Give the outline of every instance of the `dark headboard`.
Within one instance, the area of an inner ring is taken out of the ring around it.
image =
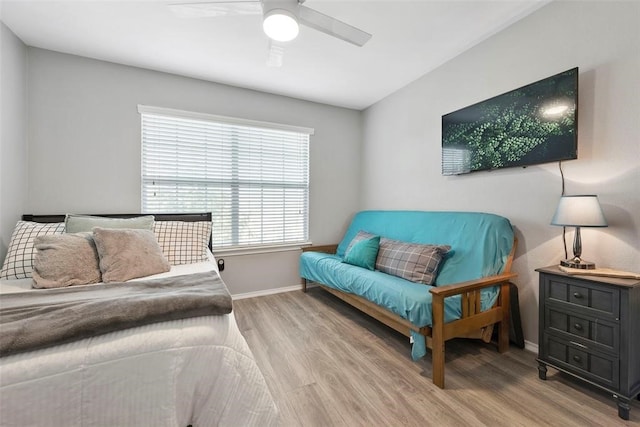
[[[90,214],[93,216],[98,216],[112,218],[130,218],[145,215],[153,215],[156,221],[183,221],[187,222],[206,221],[212,221],[212,215],[210,211],[206,213],[189,213],[167,214]],[[43,215],[23,214],[21,220],[42,223],[49,223],[64,222],[66,215],[62,214],[47,214]],[[209,243],[209,249],[212,249],[212,242],[210,238]]]

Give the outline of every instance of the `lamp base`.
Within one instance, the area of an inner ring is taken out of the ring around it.
[[[582,260],[578,258],[569,259],[560,261],[560,265],[571,268],[589,270],[596,269],[595,263],[587,261]]]

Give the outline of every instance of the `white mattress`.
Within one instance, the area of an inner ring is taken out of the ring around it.
[[[0,426],[195,426],[264,426],[277,424],[277,410],[263,378],[232,314],[221,316],[210,316],[163,322],[106,334],[46,349],[0,358]],[[159,277],[218,270],[213,258],[210,262],[172,267],[171,272],[149,277]],[[0,282],[0,293],[30,291],[31,279]]]

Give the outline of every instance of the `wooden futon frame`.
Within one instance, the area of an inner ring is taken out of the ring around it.
[[[410,331],[418,332],[426,338],[427,347],[432,351],[432,381],[437,386],[444,389],[445,341],[455,338],[478,338],[490,343],[494,325],[498,325],[498,351],[502,353],[508,351],[509,347],[510,280],[516,277],[517,273],[511,273],[511,268],[518,240],[514,239],[514,243],[501,274],[464,282],[431,288],[432,300],[432,326],[419,327],[390,311],[354,294],[346,293],[319,283],[320,287],[365,313],[406,336],[410,337]],[[444,321],[444,298],[461,294],[462,315],[460,319],[446,323]],[[481,292],[485,287],[500,286],[500,293],[494,307],[481,312]],[[311,251],[336,254],[337,245],[303,247],[303,251]],[[303,291],[307,292],[307,280],[302,278]]]

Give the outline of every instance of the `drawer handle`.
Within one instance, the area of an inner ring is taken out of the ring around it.
[[[575,329],[579,331],[582,331],[583,329],[582,325],[578,323],[577,322],[574,326]]]
[[[582,359],[580,356],[576,355],[574,355],[573,358],[574,361],[578,363],[579,363],[583,360]]]
[[[583,297],[582,293],[576,292],[573,294],[574,298],[578,299],[582,299]]]

